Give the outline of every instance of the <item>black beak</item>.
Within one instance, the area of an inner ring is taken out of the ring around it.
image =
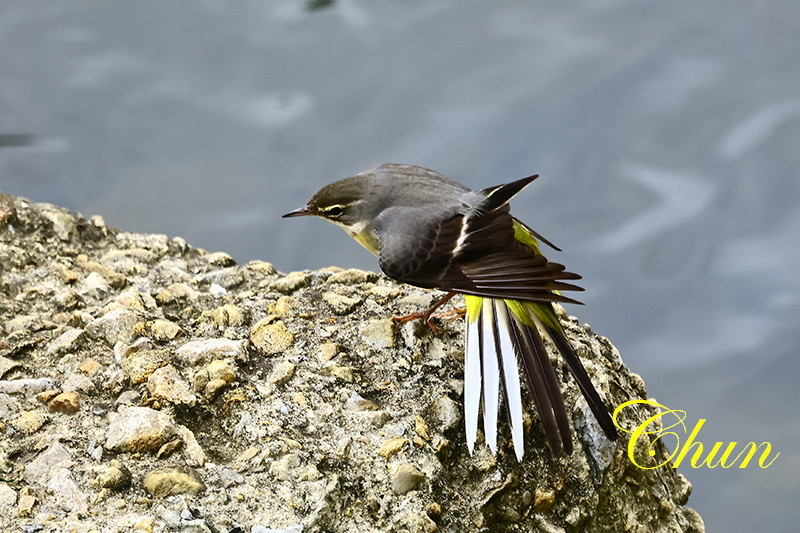
[[[309,205],[304,206],[283,215],[281,218],[285,218],[301,216],[309,216],[313,214],[312,210]]]

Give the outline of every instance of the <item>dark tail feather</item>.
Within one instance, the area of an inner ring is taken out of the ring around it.
[[[522,363],[532,394],[533,398],[544,427],[544,431],[551,451],[555,457],[572,453],[573,447],[566,411],[560,389],[546,349],[537,328],[523,324],[514,317],[514,335],[516,342],[517,354]]]
[[[572,346],[562,333],[553,329],[548,327],[546,330],[564,359],[577,382],[592,412],[606,435],[611,441],[616,440],[617,436],[617,432],[610,415],[593,385],[584,367]]]

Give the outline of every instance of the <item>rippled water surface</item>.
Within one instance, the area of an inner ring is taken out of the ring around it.
[[[340,1],[316,10],[308,3],[287,0],[256,2],[4,2],[0,9],[0,191],[67,206],[125,229],[180,235],[207,249],[228,251],[241,261],[265,258],[285,271],[334,265],[377,269],[376,261],[335,228],[314,220],[279,220],[279,215],[302,204],[320,185],[385,161],[423,164],[476,188],[539,173],[542,177],[513,202],[513,212],[565,250],[553,256],[584,276],[586,306],[569,309],[617,344],[628,364],[645,378],[650,394],[671,407],[686,410],[690,419],[707,418],[702,441],[769,441],[783,454],[769,470],[682,470],[696,486],[690,502],[705,518],[709,531],[794,531],[800,491],[800,416],[797,412],[800,340],[800,208],[800,3],[787,0],[765,2],[598,0],[578,2],[396,2]]]

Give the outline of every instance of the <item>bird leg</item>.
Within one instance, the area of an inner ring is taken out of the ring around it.
[[[433,315],[433,312],[454,297],[458,293],[450,291],[444,296],[433,303],[429,308],[424,311],[420,311],[402,316],[395,316],[391,318],[395,321],[403,323],[418,319],[423,319],[426,325],[436,334],[440,334],[444,331],[434,324],[431,320],[435,316],[437,317],[442,315]],[[460,312],[456,310],[443,314],[445,316]]]
[[[461,307],[445,312],[436,314],[431,318],[436,318],[443,319],[447,318],[450,321],[452,321],[465,316],[466,314],[466,307]]]

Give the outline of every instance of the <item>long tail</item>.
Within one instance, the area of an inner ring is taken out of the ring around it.
[[[487,444],[494,453],[497,446],[497,422],[500,399],[500,385],[502,381],[516,457],[521,460],[524,453],[524,440],[522,420],[522,401],[518,363],[521,364],[535,404],[541,418],[548,445],[555,457],[573,452],[573,445],[568,418],[556,375],[541,335],[549,337],[567,363],[591,409],[607,436],[613,440],[618,436],[610,416],[587,374],[578,356],[566,338],[551,305],[471,296],[465,296],[467,308],[464,401],[466,438],[469,451],[473,452],[476,440],[481,399],[483,404],[483,425]]]

